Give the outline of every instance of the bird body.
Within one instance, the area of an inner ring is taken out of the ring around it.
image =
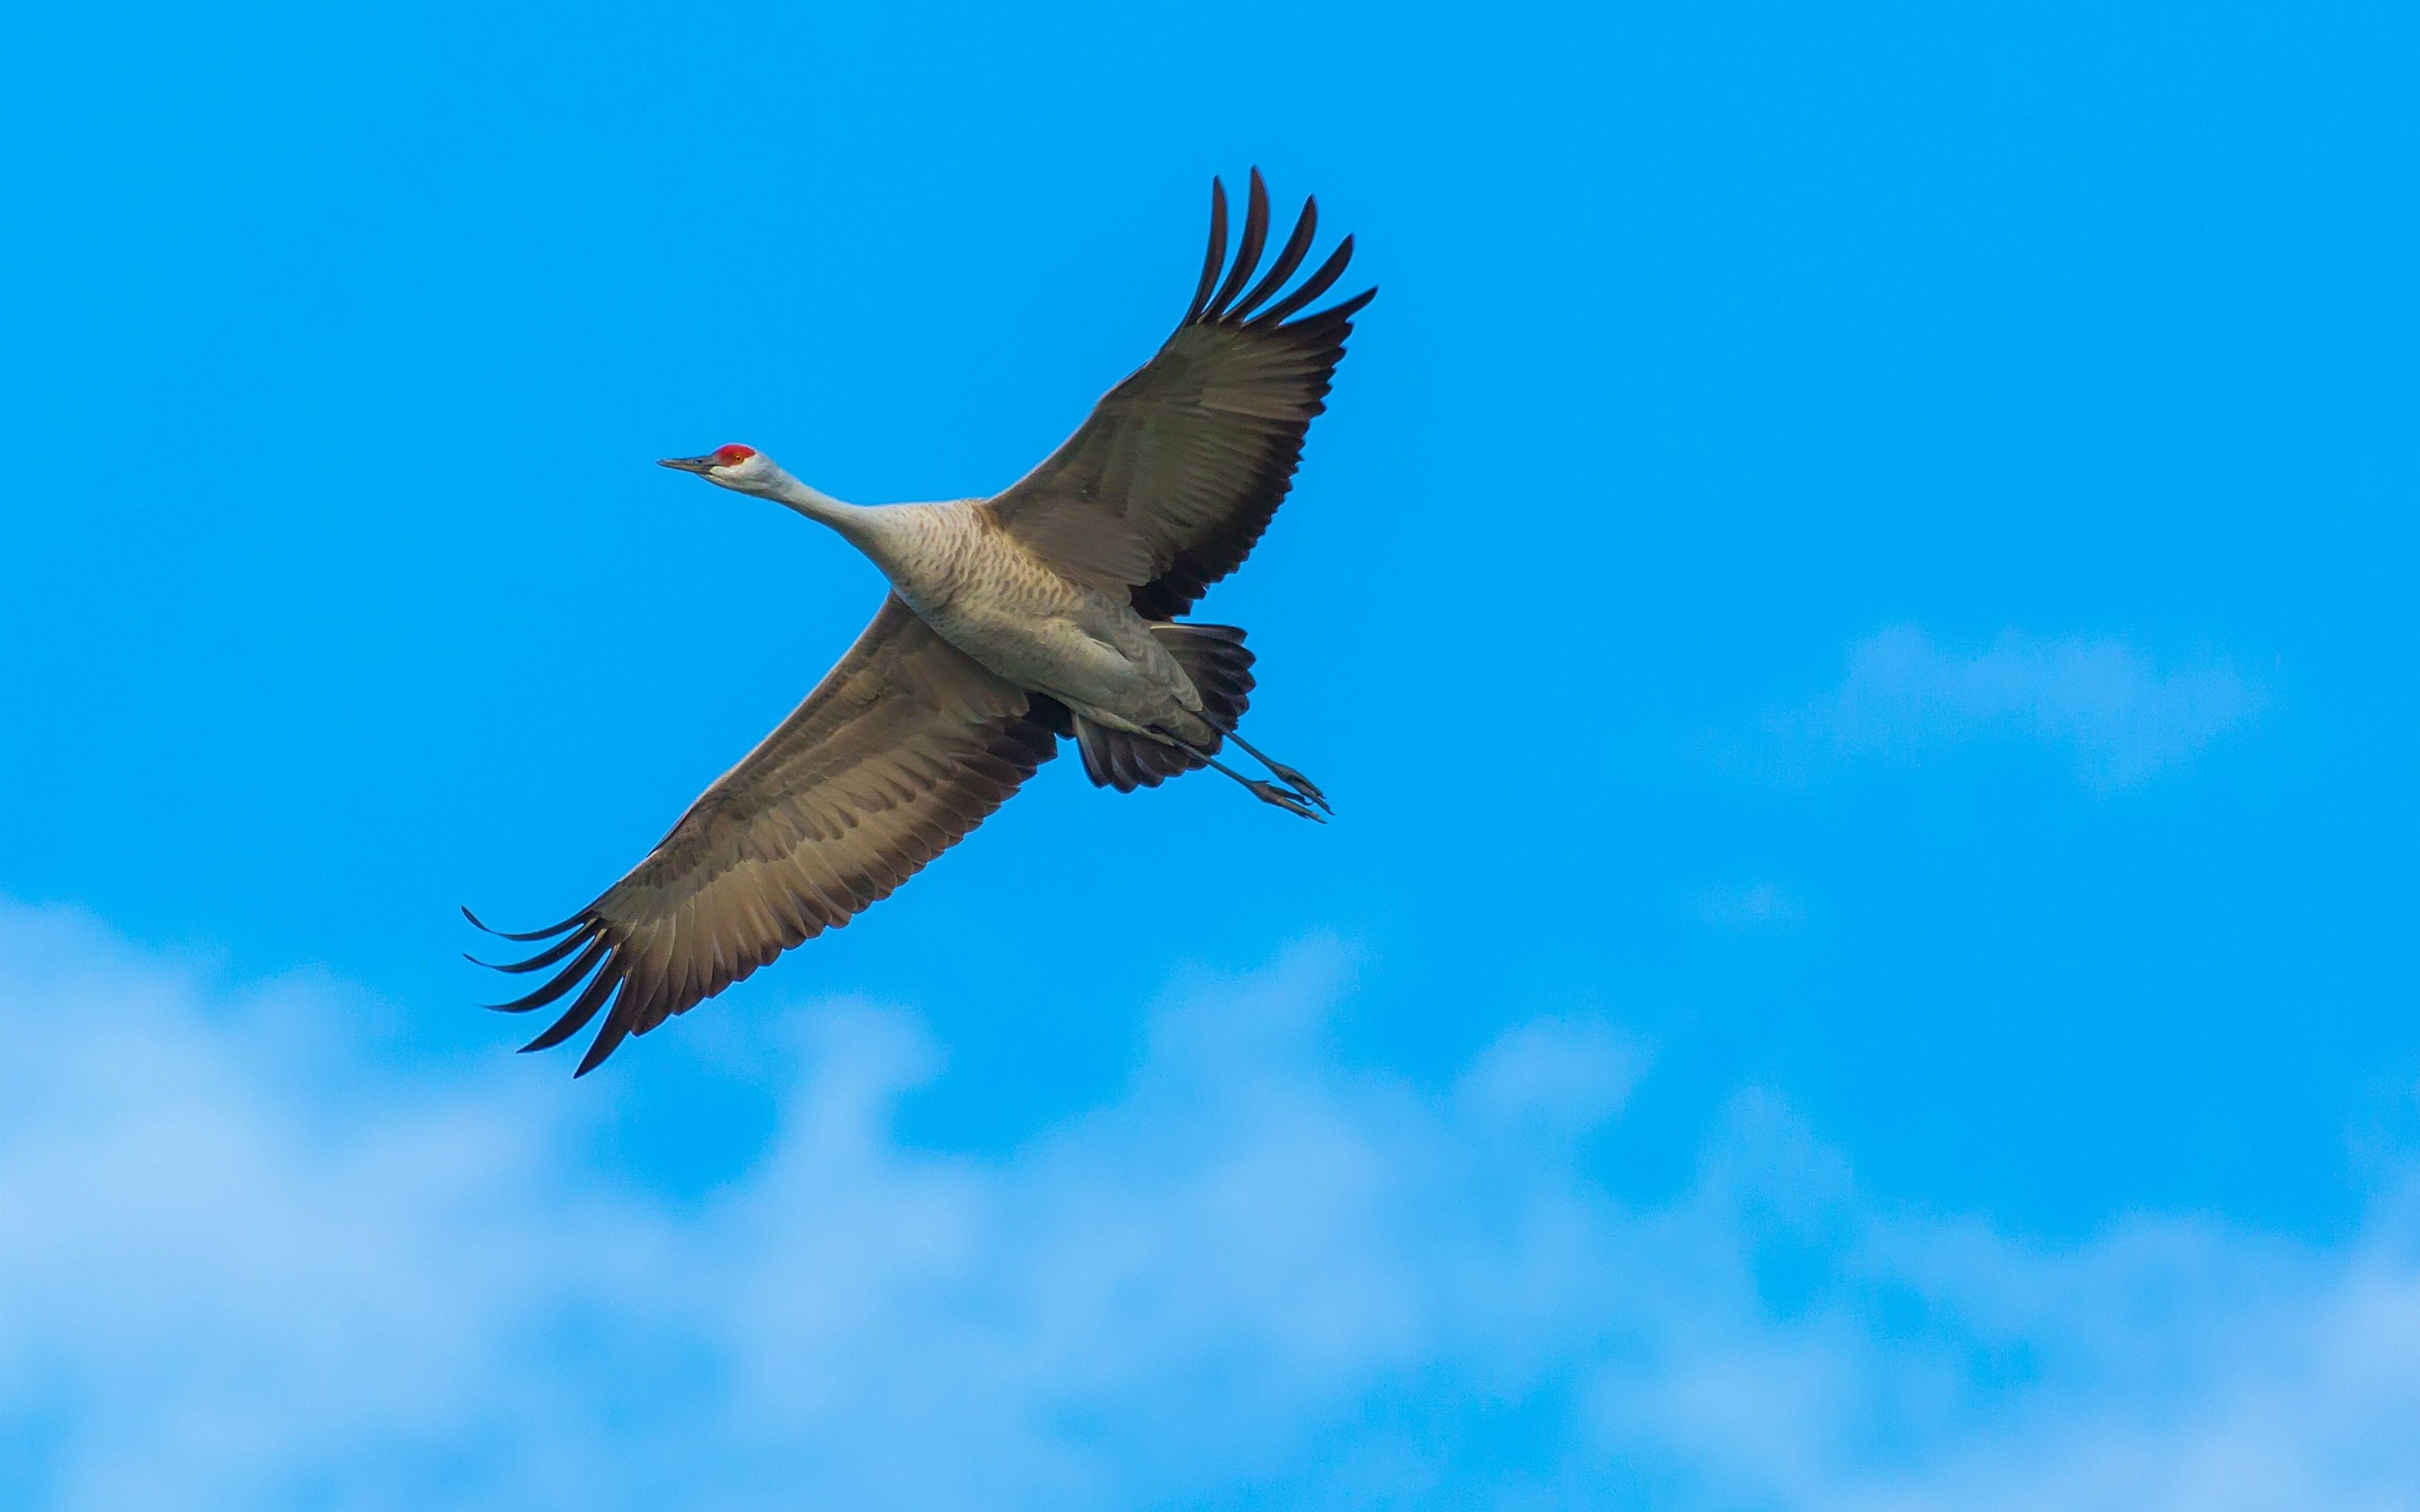
[[[1310,421],[1320,412],[1353,318],[1375,290],[1301,315],[1342,276],[1352,239],[1288,292],[1315,236],[1313,203],[1264,272],[1267,194],[1255,170],[1242,232],[1229,258],[1224,188],[1213,180],[1210,246],[1190,307],[1156,356],[1105,394],[1080,428],[1024,478],[992,498],[862,507],[812,489],[751,446],[664,462],[732,490],[772,499],[840,533],[881,568],[892,591],[859,640],[781,726],[703,794],[646,857],[588,906],[551,928],[504,937],[551,943],[500,971],[551,973],[536,990],[497,1008],[526,1012],[571,998],[554,1023],[523,1049],[549,1048],[606,1015],[578,1071],[584,1075],[629,1035],[644,1033],[879,900],[981,822],[1072,736],[1094,783],[1125,792],[1208,767],[1290,813],[1319,821],[1328,801],[1304,775],[1252,748],[1236,729],[1256,682],[1240,628],[1181,620],[1208,587],[1243,563],[1288,492]],[[1261,764],[1274,780],[1251,778],[1218,760],[1229,743]]]
[[[901,600],[944,640],[1003,680],[1055,699],[1073,713],[1116,730],[1140,733],[1161,728],[1193,744],[1214,743],[1221,733],[1200,718],[1203,702],[1187,673],[1128,601],[1063,573],[1017,539],[983,500],[874,506],[838,506],[783,474],[770,495],[814,518],[836,524],[883,572]]]

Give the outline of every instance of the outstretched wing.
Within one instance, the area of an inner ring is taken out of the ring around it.
[[[542,1009],[578,991],[568,1009],[525,1049],[544,1049],[571,1037],[603,1011],[606,1021],[578,1069],[584,1075],[631,1033],[644,1033],[747,976],[792,946],[850,919],[974,828],[1053,754],[1064,712],[996,676],[943,640],[894,595],[889,598],[852,648],[777,730],[702,795],[645,859],[585,909],[551,929],[506,938],[555,941],[533,958],[499,967],[515,973],[558,968],[543,987],[501,1008],[517,1012]]]
[[[1111,592],[1127,592],[1136,609],[1150,619],[1173,619],[1245,560],[1288,492],[1311,420],[1321,411],[1355,314],[1375,295],[1374,288],[1316,313],[1293,319],[1341,278],[1352,253],[1349,236],[1301,285],[1277,298],[1302,263],[1316,235],[1316,201],[1308,201],[1292,235],[1268,269],[1253,283],[1268,230],[1267,192],[1254,169],[1239,246],[1227,261],[1225,191],[1214,178],[1209,247],[1198,290],[1182,323],[1152,361],[1109,392],[1075,434],[1031,473],[988,502],[1007,532],[1061,569]]]

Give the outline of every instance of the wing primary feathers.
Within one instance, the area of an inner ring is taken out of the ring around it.
[[[1213,177],[1209,239],[1203,268],[1196,292],[1180,327],[1193,324],[1202,315],[1224,261],[1226,249],[1226,201],[1222,181]]]
[[[1315,197],[1307,200],[1292,235],[1266,274],[1229,311],[1229,317],[1239,321],[1248,318],[1255,308],[1276,292],[1299,267],[1315,238],[1317,213]]]
[[[1379,291],[1377,286],[1373,285],[1361,293],[1321,312],[1320,319],[1342,324],[1349,320],[1374,299]]]
[[[618,1007],[609,1017],[574,1073],[574,1080],[584,1076],[603,1062],[630,1032],[634,1016]]]
[[[1325,262],[1299,286],[1249,322],[1251,329],[1265,329],[1279,324],[1321,296],[1342,276],[1352,255],[1355,241],[1349,234],[1342,240]]]
[[[568,993],[604,956],[610,943],[600,935],[589,943],[588,949],[554,977],[532,993],[510,1002],[487,1005],[495,1011],[519,1013],[544,1007]]]
[[[521,1049],[523,1054],[552,1048],[576,1033],[592,1019],[616,989],[627,985],[618,961],[608,964],[589,984],[587,989],[557,1021]]]
[[[1226,314],[1228,305],[1256,269],[1265,242],[1268,220],[1268,202],[1265,186],[1256,166],[1250,170],[1246,221],[1227,279],[1202,314],[1204,320],[1218,320]]]
[[[585,915],[586,909],[556,924],[540,930],[524,933],[503,932],[487,925],[466,905],[462,905],[460,911],[470,922],[482,931],[497,937],[524,943],[549,939],[580,923]]]
[[[464,959],[476,965],[504,973],[520,974],[541,969],[561,960],[572,951],[588,943],[592,936],[592,930],[583,929],[574,933],[535,956],[519,962],[488,962],[464,952]]]

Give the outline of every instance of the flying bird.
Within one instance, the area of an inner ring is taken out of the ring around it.
[[[993,498],[869,506],[842,502],[801,483],[762,452],[739,443],[661,463],[728,489],[770,499],[834,531],[880,567],[892,588],[858,640],[774,733],[705,792],[638,866],[575,915],[543,931],[489,933],[546,948],[496,970],[552,974],[533,993],[496,1007],[520,1013],[571,1002],[524,1050],[551,1048],[605,1015],[575,1074],[585,1075],[630,1035],[645,1033],[879,900],[977,825],[1072,737],[1093,783],[1125,792],[1210,767],[1287,813],[1317,821],[1330,805],[1309,778],[1252,748],[1236,731],[1255,679],[1241,628],[1180,621],[1208,588],[1241,564],[1287,495],[1311,420],[1321,412],[1355,316],[1376,289],[1303,314],[1340,280],[1353,253],[1351,237],[1290,290],[1316,239],[1316,201],[1309,201],[1274,260],[1261,270],[1270,223],[1266,188],[1254,169],[1239,239],[1229,257],[1225,189],[1213,179],[1208,250],[1190,306],[1156,356],[1102,397],[1078,430],[1025,477]],[[1251,778],[1218,759],[1231,743],[1268,772]]]

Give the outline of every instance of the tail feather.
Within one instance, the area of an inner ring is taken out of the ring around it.
[[[1203,716],[1222,734],[1234,729],[1248,708],[1249,693],[1254,687],[1253,656],[1244,645],[1245,631],[1227,625],[1161,623],[1151,625],[1154,635],[1186,672],[1203,700]]]
[[[1161,645],[1183,669],[1202,700],[1202,717],[1218,733],[1207,748],[1213,752],[1244,716],[1254,682],[1251,653],[1243,646],[1245,632],[1231,625],[1157,623],[1149,627]],[[1150,737],[1107,728],[1078,717],[1075,721],[1077,740],[1087,774],[1095,784],[1128,793],[1138,787],[1155,787],[1169,779],[1204,764],[1188,753]]]

